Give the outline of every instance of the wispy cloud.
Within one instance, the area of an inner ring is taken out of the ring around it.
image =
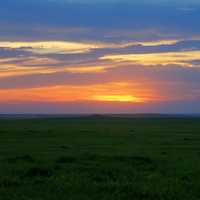
[[[153,53],[133,54],[126,54],[110,55],[106,55],[100,58],[102,60],[110,60],[116,62],[132,62],[132,63],[141,65],[146,66],[150,66],[155,65],[153,66],[160,65],[176,65],[186,67],[195,67],[195,65],[191,63],[194,61],[200,60],[200,51],[186,51],[184,52],[169,52]]]
[[[22,50],[31,52],[39,54],[73,54],[84,53],[88,52],[92,49],[98,48],[102,48],[102,45],[100,44],[88,43],[74,42],[56,41],[46,41],[24,42],[6,41],[1,41],[0,43],[0,47],[3,48],[18,49],[22,49]]]
[[[63,41],[20,41],[0,41],[0,48],[19,49],[30,52],[38,54],[74,54],[85,53],[89,52],[93,49],[114,48],[125,48],[131,46],[140,45],[145,46],[149,46],[170,45],[175,44],[179,41],[177,40],[160,40],[156,41],[152,41],[136,42],[138,41],[130,42],[109,43],[97,42],[83,42]]]

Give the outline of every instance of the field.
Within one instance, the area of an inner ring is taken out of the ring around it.
[[[86,117],[84,118],[8,119],[0,119],[0,200],[7,200],[120,200],[139,199],[148,200],[180,200],[195,200],[200,199],[200,119],[196,118],[120,118],[98,117]]]

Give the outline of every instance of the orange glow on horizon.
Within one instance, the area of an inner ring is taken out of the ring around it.
[[[110,83],[91,85],[82,85],[84,86],[79,85],[53,86],[37,88],[20,89],[0,89],[0,95],[1,97],[0,102],[9,102],[28,101],[33,102],[31,101],[50,102],[70,102],[85,101],[118,102],[122,102],[127,103],[125,102],[136,103],[145,103],[150,100],[154,96],[150,91],[148,92],[140,87],[138,88],[132,89],[134,86],[131,84],[123,82],[114,83]]]
[[[162,92],[161,88],[147,83],[141,84],[130,82],[111,82],[109,83],[100,84],[82,85],[69,85],[51,86],[32,88],[0,89],[0,103],[32,102],[60,103],[75,102],[73,103],[94,102],[110,103],[137,104],[146,104],[160,102],[173,101],[186,100],[190,100],[194,99],[195,95],[179,93],[168,93]]]

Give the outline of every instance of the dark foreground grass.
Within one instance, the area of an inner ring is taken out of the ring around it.
[[[200,199],[200,119],[191,118],[185,119],[165,119],[159,118],[155,119],[95,118],[84,118],[76,119],[70,118],[66,119],[0,119],[0,200],[7,200],[86,200],[112,200],[130,199],[171,200],[175,199],[180,200],[188,199],[195,200]]]

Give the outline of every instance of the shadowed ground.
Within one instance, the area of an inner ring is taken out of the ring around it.
[[[0,119],[0,199],[5,200],[54,200],[75,199],[79,200],[94,199],[118,200],[125,199],[162,199],[166,200],[179,199],[200,199],[200,119],[195,118],[115,118],[93,116],[95,117],[34,119]]]

